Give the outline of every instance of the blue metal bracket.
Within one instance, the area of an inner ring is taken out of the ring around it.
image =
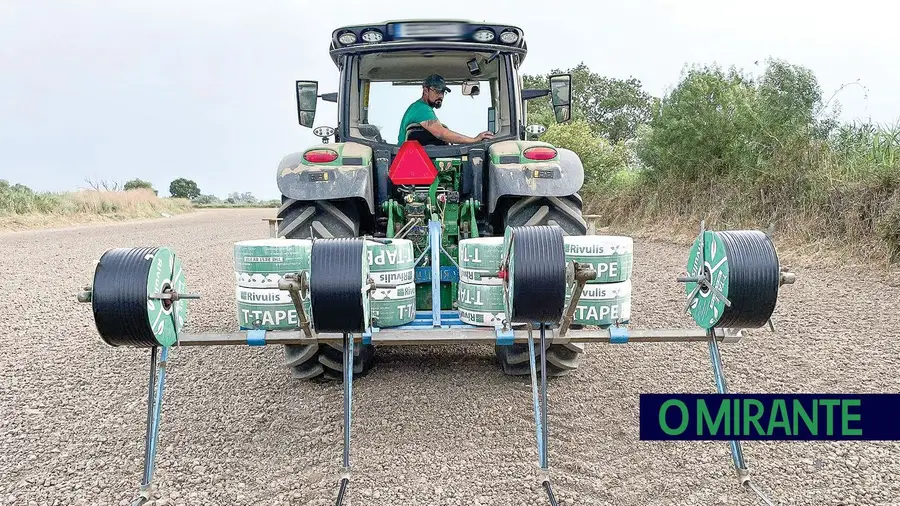
[[[440,282],[459,282],[459,270],[454,266],[440,266]],[[419,284],[424,283],[430,283],[432,276],[432,267],[415,267],[415,283]]]
[[[371,344],[373,334],[379,332],[380,328],[376,327],[372,327],[365,331],[362,335],[362,344],[367,345]]]
[[[433,327],[441,327],[441,321],[440,284],[440,264],[441,242],[442,229],[439,221],[432,219],[428,221],[429,235],[429,243],[431,258],[432,314]]]
[[[504,331],[502,327],[499,326],[495,327],[496,337],[496,344],[502,346],[506,346],[514,344],[514,332],[511,328]]]
[[[428,311],[417,311],[413,321],[404,325],[397,327],[393,327],[393,329],[413,329],[430,330],[434,329],[432,313]],[[465,323],[460,319],[458,310],[445,310],[441,312],[441,329],[458,328],[476,328],[476,327]]]
[[[622,327],[610,326],[608,330],[610,335],[610,344],[627,344],[629,338],[628,334],[628,330],[626,327]]]
[[[247,331],[247,344],[250,346],[266,346],[266,329],[252,329]]]

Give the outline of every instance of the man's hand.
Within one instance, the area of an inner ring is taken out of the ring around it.
[[[489,131],[485,131],[477,135],[476,138],[476,142],[479,142],[484,140],[493,138],[494,134],[494,133]]]

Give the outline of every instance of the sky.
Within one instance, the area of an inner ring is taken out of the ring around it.
[[[813,69],[827,98],[844,84],[860,81],[837,94],[845,120],[862,119],[894,124],[900,116],[900,57],[900,33],[894,21],[900,8],[888,0],[851,2],[659,0],[599,1],[590,15],[581,2],[508,0],[433,2],[343,0],[339,3],[277,0],[158,0],[150,3],[113,0],[0,0],[0,178],[43,191],[64,191],[88,187],[86,179],[124,182],[137,177],[152,182],[161,195],[168,195],[169,182],[182,176],[196,181],[202,193],[225,197],[232,192],[251,192],[259,198],[278,198],[275,171],[281,157],[318,141],[311,131],[298,125],[293,81],[301,78],[320,81],[320,93],[337,90],[337,72],[327,52],[332,29],[345,25],[415,18],[450,18],[513,24],[523,29],[530,50],[521,71],[534,74],[585,63],[591,70],[611,77],[640,79],[648,92],[659,97],[676,84],[685,64],[714,62],[758,72],[767,57],[781,58]],[[437,113],[451,128],[473,136],[485,129],[486,116],[461,112],[473,108],[472,99],[453,92]],[[417,88],[407,88],[378,105],[401,112],[417,96]],[[319,101],[316,123],[336,126],[336,105]],[[395,138],[396,125],[387,125],[388,141]]]

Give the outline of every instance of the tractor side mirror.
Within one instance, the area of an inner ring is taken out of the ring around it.
[[[300,125],[311,129],[314,123],[317,103],[318,89],[318,85],[317,81],[298,81],[296,83],[296,94],[298,113],[298,119]]]
[[[571,118],[571,74],[563,74],[561,75],[555,75],[550,77],[551,101],[557,123],[568,122]]]

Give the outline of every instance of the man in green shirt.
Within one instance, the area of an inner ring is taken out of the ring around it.
[[[439,121],[433,109],[441,107],[444,95],[451,90],[446,86],[445,81],[440,75],[432,74],[423,81],[423,89],[421,98],[412,103],[405,112],[401,121],[398,137],[398,143],[403,143],[407,138],[407,129],[410,125],[418,124],[438,139],[447,143],[461,144],[479,142],[493,137],[493,132],[486,131],[473,138],[450,130]]]

